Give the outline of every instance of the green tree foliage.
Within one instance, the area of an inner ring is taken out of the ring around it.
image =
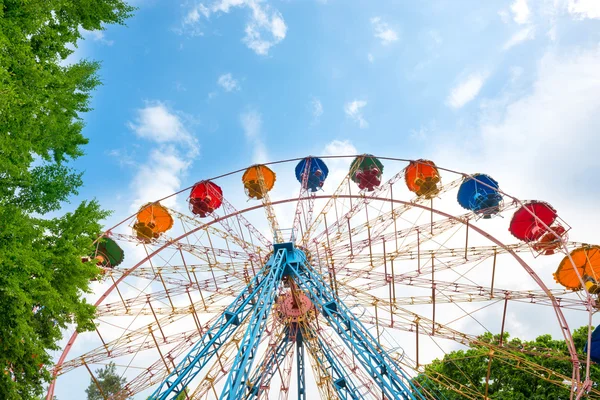
[[[460,384],[484,395],[490,350],[487,346],[473,346],[466,350],[460,350],[449,353],[441,360],[436,360],[425,368],[425,373],[414,379],[441,399],[455,400],[464,399],[457,391],[443,386],[426,376],[435,377],[440,375],[450,378],[454,383],[454,388],[460,390]],[[569,386],[553,384],[518,367],[517,362],[497,359],[492,356],[488,394],[488,398],[496,400],[566,400],[570,398]],[[517,356],[525,359],[570,378],[572,373],[572,366],[565,340],[553,340],[551,335],[542,335],[531,341],[523,341],[517,338],[509,339],[507,332],[503,341],[505,350],[510,349]],[[588,327],[584,326],[576,330],[573,334],[575,345],[581,355],[580,359],[585,359],[583,348],[587,340]],[[480,337],[482,341],[499,346],[499,335],[492,336],[489,332]],[[594,363],[591,367],[591,379],[595,382],[600,382],[600,367]],[[586,372],[583,366],[582,373]]]
[[[98,384],[91,379],[89,386],[86,390],[87,400],[103,400],[106,398],[111,398],[124,388],[127,379],[120,377],[117,373],[115,364],[111,362],[109,365],[95,371],[95,377],[98,383]],[[102,393],[98,390],[98,385],[100,386]],[[119,398],[119,400],[125,400],[125,398]]]
[[[81,31],[102,29],[104,24],[122,23],[134,10],[121,0],[0,0],[0,399],[36,399],[43,393],[43,384],[51,379],[48,369],[52,361],[47,350],[57,349],[57,342],[61,337],[61,329],[74,322],[79,331],[93,329],[93,307],[82,299],[82,294],[89,291],[89,281],[99,272],[92,262],[82,264],[80,256],[92,253],[92,243],[101,230],[100,220],[108,215],[94,201],[81,203],[73,212],[60,216],[54,216],[64,202],[77,192],[82,183],[81,174],[68,166],[69,161],[83,154],[82,146],[88,142],[82,134],[83,124],[80,115],[88,111],[91,92],[99,83],[97,62],[83,61],[67,66],[62,64],[81,35]],[[53,211],[53,219],[46,215]]]

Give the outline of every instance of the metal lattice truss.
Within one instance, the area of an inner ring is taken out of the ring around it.
[[[501,335],[510,329],[511,319],[538,315],[563,332],[568,343],[572,343],[565,316],[588,315],[594,302],[584,293],[561,289],[539,271],[558,264],[556,256],[536,258],[528,243],[514,241],[505,230],[493,237],[487,231],[496,231],[503,218],[484,220],[449,203],[463,178],[448,179],[434,199],[415,196],[403,187],[403,168],[373,191],[359,190],[347,174],[338,182],[326,182],[331,191],[308,192],[304,175],[298,196],[266,195],[238,211],[226,197],[221,207],[203,219],[168,208],[174,220],[173,229],[150,241],[142,241],[132,232],[130,219],[105,233],[125,249],[126,265],[106,269],[98,287],[96,330],[85,334],[85,346],[75,346],[78,333],[72,335],[54,369],[58,384],[77,370],[88,370],[114,362],[127,383],[115,398],[192,399],[304,399],[317,396],[326,399],[438,399],[437,391],[412,379],[425,373],[424,365],[454,349],[473,346],[490,351],[484,354],[493,362],[506,363],[555,385],[571,385],[574,397],[599,391],[583,384],[579,366],[587,361],[568,354],[547,356],[574,361],[573,375],[552,371],[527,359],[523,350],[480,340],[485,331]],[[427,380],[469,399],[486,399],[487,386],[483,391],[474,386],[465,386],[445,376],[428,371]],[[499,215],[507,215],[519,205],[518,201],[505,199]],[[565,241],[558,257],[583,244]],[[280,218],[284,214],[292,234],[286,234]],[[526,354],[547,354],[542,348]],[[54,382],[46,398],[52,399]]]

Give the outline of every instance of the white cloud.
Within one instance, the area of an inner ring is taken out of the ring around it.
[[[201,16],[207,18],[210,16],[210,12],[207,7],[202,4],[197,4],[188,11],[184,17],[183,23],[187,25],[188,24],[194,24],[199,21]]]
[[[281,42],[286,37],[287,31],[287,26],[281,13],[259,0],[218,0],[208,7],[201,3],[196,5],[189,10],[184,17],[182,22],[183,30],[192,34],[197,34],[200,30],[199,25],[201,25],[201,16],[204,16],[208,20],[213,13],[228,13],[235,7],[250,9],[250,15],[246,23],[245,30],[245,35],[242,41],[251,49],[256,53],[260,55],[267,55],[272,47]]]
[[[398,35],[396,31],[389,27],[389,25],[381,20],[381,17],[374,17],[370,20],[374,30],[374,35],[381,40],[382,45],[387,45],[393,42],[398,40]]]
[[[511,4],[510,9],[513,15],[513,19],[516,23],[520,24],[524,24],[529,22],[531,13],[528,5],[526,0],[516,0]]]
[[[360,128],[365,129],[363,128],[368,128],[369,124],[364,118],[362,113],[362,109],[367,105],[367,102],[362,100],[355,100],[345,104],[344,109],[346,115],[358,123]]]
[[[505,10],[500,10],[499,12],[498,10],[498,15],[499,15],[502,21],[502,22],[506,24],[506,23],[510,22],[510,17],[509,13]]]
[[[310,103],[310,109],[313,117],[315,121],[319,120],[319,119],[323,113],[324,112],[322,104],[320,100],[314,97]]]
[[[199,147],[197,141],[189,131],[182,118],[183,114],[170,110],[163,102],[148,102],[145,107],[137,110],[137,115],[134,122],[129,122],[128,125],[138,137],[149,140],[157,144],[149,153],[147,161],[140,165],[131,184],[135,198],[132,205],[132,209],[136,209],[141,205],[147,202],[156,200],[179,190],[182,177],[198,155]],[[176,201],[176,197],[166,200],[165,205],[173,207]]]
[[[358,154],[357,150],[353,144],[348,140],[340,141],[342,140],[334,140],[326,145],[324,155],[333,156],[350,155],[354,155]]]
[[[600,168],[600,158],[596,155],[600,144],[600,115],[597,111],[600,107],[600,49],[597,45],[592,48],[563,51],[555,48],[549,51],[539,60],[530,90],[523,91],[523,86],[514,87],[508,86],[506,93],[501,92],[493,109],[481,109],[477,124],[466,131],[444,132],[431,140],[439,146],[431,157],[441,166],[447,166],[458,171],[487,173],[498,181],[504,191],[523,200],[532,199],[547,201],[558,211],[560,217],[573,228],[569,232],[569,240],[590,243],[598,243],[597,227],[600,221],[597,203],[600,188],[593,184],[595,174]],[[549,287],[557,287],[552,275],[562,255],[551,258],[540,257],[530,264]],[[520,322],[523,326],[522,331],[529,329],[529,335],[541,334],[536,325],[539,313],[534,310],[526,310],[510,323]],[[506,213],[504,218],[488,221],[483,228],[496,237],[509,237],[506,230],[511,213]],[[571,328],[587,324],[587,313],[569,313],[567,317]],[[551,319],[544,325],[545,333],[561,334],[555,319]],[[518,276],[510,266],[504,273],[505,277]],[[516,334],[520,330],[509,327],[509,331]]]
[[[568,5],[568,12],[582,19],[586,18],[593,19],[600,19],[600,1],[596,0],[569,0]]]
[[[160,102],[148,102],[146,107],[137,110],[137,116],[134,122],[128,122],[128,127],[134,131],[137,136],[159,143],[176,142],[185,142],[189,143],[194,141],[192,136],[185,127],[179,115],[170,111],[164,103]]]
[[[262,116],[257,110],[250,110],[240,115],[240,121],[245,135],[247,139],[253,147],[253,154],[252,161],[255,163],[263,163],[268,161],[266,147],[263,140],[262,125]]]
[[[578,223],[580,230],[596,225],[585,221],[586,216],[598,220],[597,205],[598,187],[586,183],[589,176],[600,169],[600,160],[597,156],[597,150],[600,146],[600,115],[597,111],[600,107],[600,48],[594,48],[589,50],[566,53],[549,52],[539,62],[537,77],[529,94],[512,97],[510,102],[497,104],[500,110],[485,110],[477,137],[468,139],[469,151],[465,152],[465,146],[461,141],[456,145],[442,144],[451,147],[444,151],[455,161],[463,164],[471,161],[472,166],[486,164],[486,170],[502,183],[509,192],[520,197],[544,199],[550,201],[559,211],[571,209],[572,215],[568,216],[562,215],[569,224]],[[581,206],[586,206],[595,212],[587,215],[571,206],[574,201]],[[579,240],[590,241],[578,234]],[[597,237],[597,233],[591,232],[592,237]]]
[[[535,30],[531,27],[527,27],[522,29],[517,32],[504,44],[503,49],[505,51],[527,40],[535,39]]]
[[[486,79],[486,74],[480,73],[474,73],[469,76],[463,81],[453,88],[447,100],[447,104],[453,108],[457,109],[462,107],[474,99],[479,93]]]
[[[157,200],[161,198],[176,192],[181,189],[181,177],[191,165],[193,158],[182,156],[179,150],[174,145],[162,145],[151,150],[147,160],[139,169],[132,182],[132,187],[136,196],[131,209],[136,210],[142,205],[148,202]],[[176,197],[171,197],[161,203],[169,207],[174,207],[176,202]]]
[[[241,123],[245,134],[248,139],[252,139],[257,138],[261,131],[262,125],[262,117],[260,113],[254,110],[243,113],[240,117]]]
[[[370,63],[373,63],[374,62],[374,58],[372,54],[370,53],[368,53],[367,58]]]
[[[233,78],[231,73],[226,73],[228,74],[224,74],[219,77],[217,82],[225,91],[230,92],[235,90],[239,90],[240,88],[238,81]]]

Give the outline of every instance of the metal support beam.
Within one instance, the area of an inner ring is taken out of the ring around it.
[[[298,286],[306,291],[314,304],[344,342],[354,353],[365,369],[379,386],[388,399],[424,399],[419,390],[413,383],[411,379],[378,343],[372,335],[352,313],[343,302],[339,299],[325,282],[324,278],[309,265],[305,264],[300,267],[293,268]]]
[[[311,353],[321,367],[331,376],[334,389],[340,400],[358,400],[362,399],[356,386],[333,352],[330,348],[329,343],[321,339],[312,324],[301,323],[301,331],[303,338],[306,338],[307,345],[312,349]],[[313,347],[317,346],[318,350]]]
[[[239,400],[244,396],[246,389],[246,383],[249,377],[252,366],[260,340],[265,329],[267,320],[272,308],[286,265],[287,256],[288,250],[284,247],[277,249],[276,245],[276,252],[269,269],[268,276],[264,279],[265,285],[256,299],[256,305],[254,309],[245,334],[240,344],[240,348],[221,394],[220,399],[224,400],[226,399]],[[266,267],[269,267],[270,260]]]
[[[301,332],[296,339],[297,375],[298,400],[306,400],[306,393],[305,374],[304,343]]]
[[[256,368],[249,381],[248,386],[248,392],[245,398],[248,399],[252,399],[259,398],[264,388],[269,386],[272,378],[278,370],[278,366],[282,364],[290,351],[293,351],[293,342],[289,340],[289,332],[286,327],[278,344],[268,350],[260,365]]]
[[[269,265],[268,263],[254,278],[251,282],[203,335],[186,356],[168,376],[149,398],[153,400],[157,399],[164,400],[170,397],[174,397],[181,392],[210,360],[218,350],[233,334],[237,328],[248,316],[254,310],[256,301],[251,301],[260,294],[268,282],[268,279],[263,279]]]
[[[306,254],[289,243],[275,243],[273,256],[257,273],[249,284],[204,333],[201,338],[150,397],[151,400],[162,400],[174,398],[181,393],[225,343],[229,341],[239,325],[248,319],[247,328],[238,347],[238,352],[219,398],[225,400],[251,399],[259,396],[262,388],[269,384],[271,379],[286,356],[290,363],[290,374],[294,343],[297,351],[298,400],[306,400],[304,344],[331,380],[331,385],[341,399],[361,400],[363,396],[336,355],[334,343],[321,337],[317,320],[302,320],[286,327],[283,334],[267,352],[266,356],[256,370],[252,369],[263,333],[284,276],[291,278],[299,290],[309,296],[313,304],[377,385],[386,399],[425,399],[411,379],[383,348],[359,320],[338,297],[335,288],[330,286],[322,275],[307,263]]]

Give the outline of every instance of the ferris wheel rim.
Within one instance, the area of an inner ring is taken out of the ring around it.
[[[130,268],[115,281],[98,299],[94,305],[99,306],[117,286],[132,272],[144,263],[152,258],[173,243],[177,243],[188,236],[209,226],[226,219],[264,208],[265,204],[261,203],[254,206],[232,212],[206,222],[181,235],[166,242],[147,256]],[[549,294],[549,289],[530,266],[517,254],[501,241],[477,226],[472,224],[466,226],[504,249],[525,269],[538,285],[545,293]],[[373,196],[357,195],[338,195],[339,198],[362,199],[367,199],[384,202],[388,202],[416,207],[426,211],[430,211],[439,215],[459,222],[464,225],[468,223],[460,216],[456,216],[431,207],[399,199],[392,199]],[[63,364],[79,333],[74,332],[54,368],[53,375],[53,380],[50,385],[48,391],[48,398],[53,394],[59,369]],[[563,328],[562,322],[564,319],[564,324],[563,333],[570,333],[566,320],[554,298],[550,296],[552,300],[554,309],[560,324]],[[295,202],[301,200],[297,197],[290,197],[290,198],[274,201],[269,204],[276,205]],[[324,195],[312,196],[316,199],[332,199],[334,195]],[[110,236],[110,232],[114,227],[104,233],[104,235]],[[565,336],[566,341],[572,343],[572,336],[568,340]],[[401,161],[406,161],[401,159],[395,159]],[[571,360],[573,361],[575,370],[575,361]]]
[[[580,363],[566,319],[562,313],[561,309],[545,284],[530,266],[518,255],[506,247],[503,242],[499,242],[499,246],[507,250],[529,274],[543,291],[550,298],[568,347],[572,362],[574,367],[572,381],[577,384],[582,383],[579,378],[579,368],[575,368]],[[126,272],[103,293],[95,304],[100,305],[117,286],[134,270],[142,264],[172,244],[178,242],[189,235],[215,223],[231,217],[266,207],[264,203],[241,210],[236,210],[211,221],[207,222],[176,238],[170,240]],[[48,392],[54,389],[58,373],[79,333],[74,332],[54,368]],[[355,196],[337,196],[351,198],[369,198],[380,201],[407,204],[442,215],[446,214],[440,210],[401,200],[354,195]],[[469,174],[447,168],[436,166],[439,170],[449,172],[465,179],[471,178],[483,185],[488,186],[485,182],[481,182],[474,176],[478,174]],[[560,244],[568,259],[573,263],[570,253],[567,240],[563,240],[549,227],[543,221],[539,224],[544,226],[559,239]],[[368,155],[374,157],[370,154],[359,154],[357,155],[341,155],[307,156],[328,159],[341,159],[354,158]],[[304,160],[308,157],[298,157],[264,163],[260,165],[275,165]],[[134,217],[137,213],[134,213],[104,232],[99,238],[106,236],[110,237],[112,230],[122,225]],[[527,203],[497,188],[497,192],[512,200],[513,204],[522,206]],[[415,160],[392,157],[377,157],[377,159],[408,163],[413,162],[419,163],[423,160]],[[201,181],[213,181],[245,171],[243,168],[210,178]],[[164,200],[182,193],[192,188],[195,184],[164,197],[148,204],[156,204]],[[300,201],[301,198],[292,197],[292,198],[270,202],[270,205],[275,205]],[[447,218],[458,220],[462,224],[466,224],[461,218],[447,213]],[[479,234],[489,239],[494,237],[482,229]],[[314,197],[322,199],[331,199],[334,194]],[[588,350],[586,363],[589,369],[590,361],[590,354]],[[588,303],[588,310],[591,314],[591,307]],[[589,304],[590,294],[586,293]],[[471,224],[470,228],[477,228]],[[51,399],[50,395],[46,398]]]

